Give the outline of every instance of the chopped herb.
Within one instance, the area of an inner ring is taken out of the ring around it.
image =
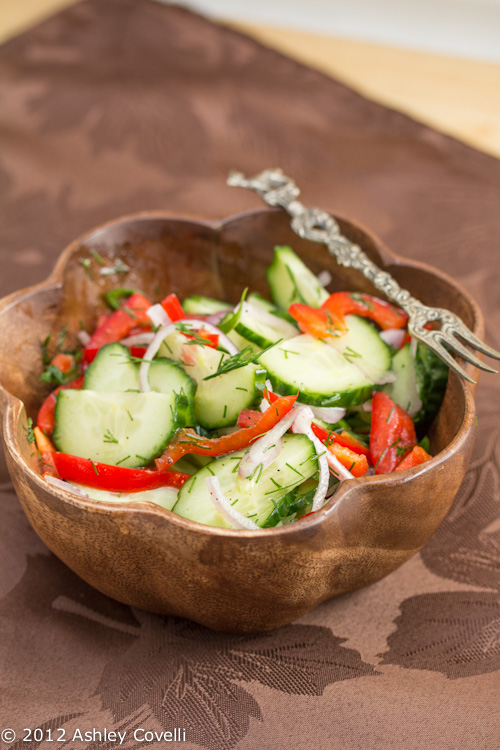
[[[299,353],[292,350],[284,349],[281,350],[285,353],[285,358],[287,358],[286,354],[292,354],[299,355]]]
[[[356,465],[356,461],[353,461],[353,462],[348,470],[350,472],[352,472],[352,470],[355,466]]]
[[[222,355],[217,371],[203,379],[207,380],[245,366],[252,363],[256,364],[260,357],[270,349],[278,344],[282,339],[278,341],[273,343],[256,354],[252,352],[252,347],[250,344],[242,350],[233,355],[228,357],[223,362],[224,354]]]
[[[140,393],[140,390],[138,389],[127,389],[123,392],[127,392]]]
[[[240,300],[233,313],[226,315],[224,319],[220,321],[218,326],[221,331],[226,334],[233,329],[238,324],[241,317],[243,304],[245,300],[248,290],[248,288],[245,288],[241,296]]]
[[[131,318],[136,319],[137,317],[136,313],[131,308],[126,305],[121,308],[121,309],[131,317]]]
[[[125,457],[116,462],[116,464],[117,466],[124,462],[125,461],[130,458],[130,455],[129,455]]]
[[[127,274],[130,270],[129,266],[128,266],[119,259],[115,263],[114,267],[107,267],[101,268],[100,273],[101,276],[107,276],[115,274]]]
[[[65,340],[67,332],[67,325],[66,327],[65,325],[59,334],[56,344],[56,352],[58,352],[61,350]]]
[[[282,487],[278,482],[273,479],[275,478],[270,477],[271,482],[277,487],[277,488],[282,489]]]
[[[362,355],[357,352],[350,347],[346,347],[345,351],[344,352],[344,357],[353,359],[358,358],[362,358]]]
[[[304,478],[304,475],[288,463],[284,464],[290,468],[290,469],[303,478]]]
[[[134,455],[145,463],[146,463],[150,460],[138,454],[136,454]]]
[[[231,473],[236,473],[238,471],[239,467],[239,462],[237,465],[236,463]],[[237,461],[241,462],[241,458],[237,457],[235,457],[235,460],[239,460]]]
[[[227,410],[227,403],[224,407],[223,418],[227,417],[226,416]]]
[[[97,467],[93,461],[94,460],[90,459],[89,460],[96,475],[98,475],[98,471]]]
[[[257,473],[258,473],[255,481],[257,484],[262,474],[263,468],[263,464],[262,462],[257,465],[252,473],[248,478],[249,480],[253,480],[256,474]]]
[[[103,442],[108,443],[117,443],[119,442],[111,432],[108,428],[105,433],[103,438]]]
[[[247,389],[243,387],[238,387],[234,388],[237,390],[241,390],[243,391],[248,392],[248,389]]]
[[[89,258],[80,258],[79,261],[88,277],[91,279],[93,279],[90,267],[91,267],[91,262]]]
[[[232,506],[233,506],[238,502],[238,498],[232,502],[231,505]]]
[[[91,251],[92,258],[93,257],[99,265],[104,266],[106,265],[106,263],[102,256],[101,256],[97,250],[93,249]]]
[[[180,332],[193,338],[184,344],[187,345],[197,345],[205,347],[208,346],[212,346],[212,342],[205,338],[200,335],[196,329],[190,328],[188,324],[182,323],[176,323],[176,329]]]
[[[127,299],[138,290],[126,288],[119,288],[108,291],[104,294],[104,298],[109,307],[115,310],[119,309],[121,305],[123,299]]]
[[[361,304],[367,308],[368,309],[373,310],[373,305],[371,301],[370,300],[366,300],[361,294],[357,293],[351,293],[350,296],[353,300]]]
[[[293,273],[288,265],[285,265],[286,270],[289,276],[293,286],[293,294],[289,302],[293,302],[294,297],[298,297],[300,301],[300,299],[302,299],[300,292],[298,288],[297,283],[295,277]]]
[[[191,485],[189,491],[188,489],[188,494],[190,494],[193,488],[197,478],[195,477],[194,477],[191,482]]]
[[[129,410],[126,410],[126,412],[129,417],[130,421],[134,421],[134,419]]]
[[[394,404],[386,420],[386,423],[390,423],[389,422],[393,413],[395,409],[395,405]]]
[[[33,421],[31,417],[29,417],[27,421],[27,427],[23,428],[26,434],[26,438],[29,444],[35,442],[35,437],[33,427]]]
[[[254,514],[247,515],[247,519],[248,517],[249,519],[257,516],[257,513],[252,513]]]
[[[205,469],[206,468],[209,471],[212,476],[215,476],[215,474],[211,468],[210,469],[210,465],[206,465]]]

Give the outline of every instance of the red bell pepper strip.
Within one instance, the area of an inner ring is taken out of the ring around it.
[[[313,423],[312,422],[311,426],[314,433],[321,441],[328,445],[334,443],[348,448],[359,455],[364,455],[367,459],[371,458],[370,450],[359,441],[344,430],[339,434],[333,431],[329,431]]]
[[[254,410],[248,409],[243,409],[240,413],[237,420],[237,426],[244,428],[254,426],[260,419],[262,412]]]
[[[383,474],[392,472],[405,456],[405,448],[411,449],[417,443],[414,425],[410,416],[398,405],[392,401],[388,395],[382,392],[375,392],[372,401],[372,418],[370,440],[370,447],[375,474]]]
[[[212,348],[216,349],[218,345],[219,341],[219,335],[210,332],[204,329],[199,329],[197,332],[198,336],[206,340],[207,344],[206,345]],[[193,334],[187,334],[183,332],[187,339],[194,339],[197,337]]]
[[[99,325],[84,350],[100,349],[104,345],[118,341],[126,336],[139,324],[151,322],[146,314],[151,304],[144,296],[139,293],[134,293],[124,302],[120,308],[107,317],[103,323]]]
[[[185,315],[181,305],[175,293],[169,295],[160,303],[172,322],[175,322],[185,317]]]
[[[266,411],[261,414],[259,419],[253,426],[241,429],[233,433],[212,439],[201,437],[192,429],[181,429],[167,447],[163,454],[155,461],[158,470],[163,471],[170,467],[184,455],[192,453],[201,455],[216,456],[222,455],[246,448],[250,444],[259,437],[271,429],[292,409],[297,397],[297,395],[279,397]]]
[[[37,421],[37,425],[40,430],[47,435],[49,435],[53,432],[55,424],[54,414],[56,403],[56,397],[60,390],[67,389],[79,389],[83,388],[84,378],[83,376],[66,384],[58,387],[45,399],[38,413]]]
[[[368,471],[368,461],[366,456],[355,452],[348,447],[335,442],[329,445],[328,449],[340,462],[345,468],[349,470],[354,477],[360,477],[366,475]]]
[[[420,446],[415,446],[412,450],[401,462],[395,469],[394,471],[400,471],[411,468],[430,460],[431,456]]]
[[[54,463],[60,478],[94,488],[115,492],[136,492],[153,489],[164,486],[170,486],[180,488],[191,476],[180,472],[168,471],[159,472],[159,471],[144,469],[135,469],[119,466],[110,465],[63,453],[55,452],[53,456]]]
[[[342,317],[348,314],[354,314],[363,317],[367,317],[373,320],[384,329],[404,328],[407,324],[408,320],[407,314],[401,309],[395,306],[390,303],[368,294],[353,292],[335,292],[323,303],[322,308],[338,316]]]
[[[337,338],[341,336],[348,330],[342,315],[330,310],[313,308],[301,303],[294,303],[289,308],[289,314],[296,320],[301,331],[312,335],[318,338],[332,337]]]
[[[62,373],[67,373],[74,369],[75,365],[75,360],[73,355],[65,353],[59,352],[54,357],[51,361],[51,364],[55,367]]]

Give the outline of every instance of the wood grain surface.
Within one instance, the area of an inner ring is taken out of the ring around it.
[[[500,65],[453,58],[382,45],[260,25],[242,23],[232,26],[276,49],[340,80],[371,99],[404,112],[421,121],[490,154],[500,157]],[[12,37],[62,9],[73,4],[75,0],[0,0],[0,42]]]

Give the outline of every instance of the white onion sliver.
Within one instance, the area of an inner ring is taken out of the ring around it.
[[[155,326],[165,326],[171,323],[172,321],[160,303],[150,306],[146,312],[146,313]]]
[[[278,421],[270,431],[253,443],[248,454],[242,460],[239,465],[238,473],[241,478],[247,478],[252,475],[259,464],[263,463],[263,469],[267,468],[275,459],[279,453],[275,453],[274,457],[268,457],[271,452],[271,447],[278,442],[285,433],[291,426],[299,413],[297,410],[292,410]]]
[[[145,353],[144,357],[139,369],[139,387],[142,392],[149,392],[150,390],[148,375],[149,373],[150,362],[157,353],[164,339],[171,334],[177,332],[176,324],[172,323],[166,326],[162,326],[155,334]]]
[[[47,475],[45,477],[46,481],[53,486],[71,493],[90,499],[90,495],[89,495],[82,490],[71,483],[66,482],[58,478]]]
[[[392,383],[396,381],[397,377],[395,373],[390,370],[386,370],[381,376],[375,380],[375,384],[382,385]]]
[[[372,412],[372,407],[373,407],[371,399],[370,401],[367,401],[362,404],[362,410],[366,412]]]
[[[325,269],[318,274],[317,278],[320,285],[324,287],[328,286],[332,280],[332,275],[329,271]]]
[[[404,339],[406,335],[406,329],[387,329],[380,332],[379,334],[383,341],[388,345],[394,348],[400,348]]]
[[[254,522],[237,511],[228,501],[224,495],[220,486],[219,480],[217,476],[209,476],[205,481],[212,501],[216,509],[224,519],[230,523],[234,528],[239,529],[259,530],[259,527]]]
[[[312,410],[307,405],[295,411],[295,419],[292,426],[292,432],[305,434],[312,441],[318,457],[319,471],[319,480],[313,500],[312,509],[313,512],[318,510],[324,505],[329,482],[329,472],[327,456],[329,452],[324,445],[313,433],[311,427],[311,422],[314,416]]]
[[[126,337],[120,340],[119,343],[125,346],[137,346],[143,344],[149,345],[154,339],[155,333],[150,331],[146,331]]]
[[[310,406],[311,409],[315,417],[331,424],[335,424],[340,420],[344,418],[346,411],[344,408],[338,407],[320,407]]]
[[[81,330],[77,332],[76,337],[77,338],[79,342],[83,347],[87,347],[87,346],[91,339],[90,335],[85,330]]]
[[[262,450],[253,457],[248,454],[240,461],[238,472],[240,478],[244,479],[253,478],[256,482],[260,478],[260,474],[272,464],[279,455],[283,446],[283,438],[279,437],[274,444]],[[262,468],[258,471],[256,471],[260,464]]]

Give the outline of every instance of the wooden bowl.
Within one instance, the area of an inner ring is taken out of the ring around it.
[[[153,612],[183,616],[214,629],[230,632],[251,632],[273,629],[291,622],[324,600],[368,585],[389,574],[418,551],[433,534],[447,512],[466,472],[476,427],[473,390],[452,374],[431,442],[434,459],[407,472],[344,481],[334,498],[319,513],[285,527],[261,531],[236,531],[205,526],[176,515],[151,503],[98,503],[49,486],[41,477],[33,445],[26,438],[27,416],[33,417],[50,389],[39,381],[42,368],[40,344],[49,333],[56,335],[67,325],[70,344],[81,322],[90,330],[103,306],[101,294],[117,285],[142,289],[154,302],[167,292],[176,291],[180,297],[197,293],[237,302],[244,285],[267,295],[265,272],[276,244],[290,244],[315,273],[328,268],[333,276],[330,291],[347,289],[374,292],[369,282],[354,271],[339,267],[323,246],[299,239],[290,229],[288,217],[281,211],[265,209],[238,215],[218,224],[172,217],[162,212],[140,213],[108,223],[75,240],[65,251],[46,282],[0,300],[1,404],[5,453],[12,480],[28,519],[44,543],[77,574],[100,591],[124,603]],[[484,333],[480,311],[469,295],[447,276],[423,264],[398,258],[358,225],[337,217],[343,232],[423,302],[452,309],[480,336]],[[80,261],[96,249],[110,265],[118,257],[133,269],[127,276],[99,278],[97,263],[90,279]]]

